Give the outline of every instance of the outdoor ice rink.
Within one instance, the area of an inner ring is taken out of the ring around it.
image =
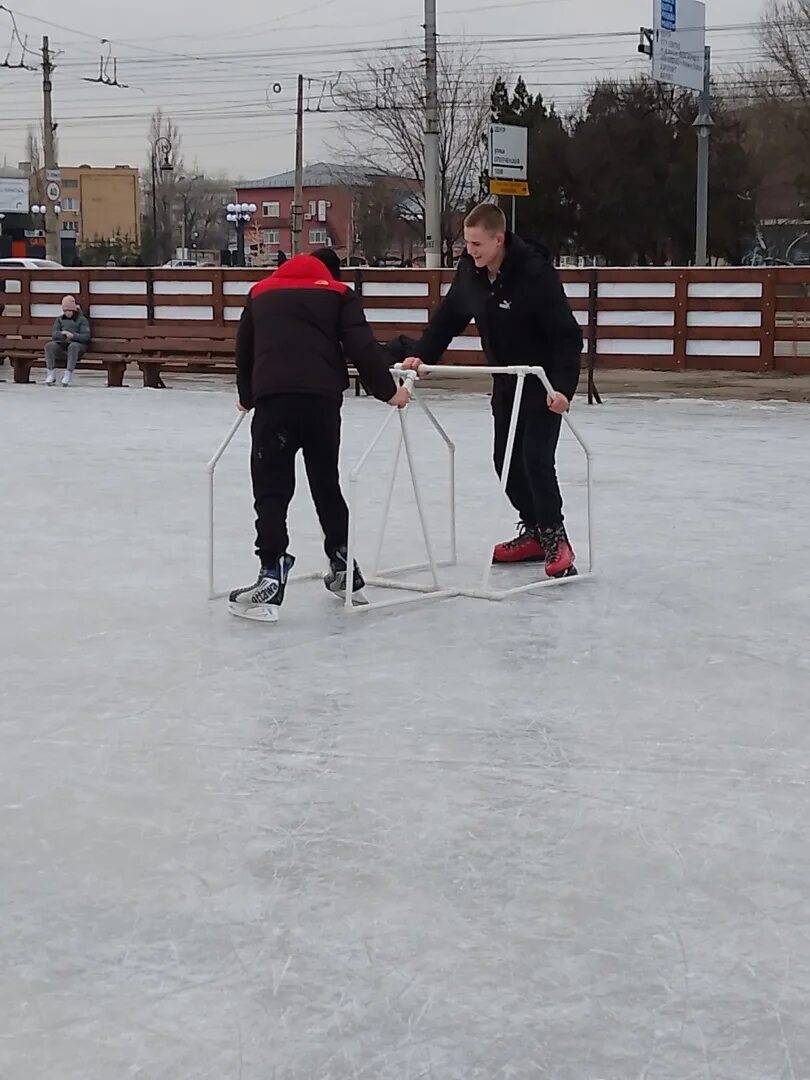
[[[234,417],[231,390],[111,391],[81,374],[74,390],[0,384],[0,714],[0,876],[0,1078],[15,1080],[800,1080],[810,1078],[810,844],[807,833],[810,753],[810,409],[801,405],[626,399],[575,412],[596,456],[599,577],[499,604],[459,599],[348,618],[318,582],[292,588],[277,627],[240,622],[206,599],[205,464]],[[490,463],[490,416],[485,396],[431,391],[431,400],[459,447],[459,546],[472,575],[494,529],[508,537],[514,515],[499,499]],[[223,589],[255,578],[245,425],[218,472],[217,579]],[[442,447],[415,416],[438,548],[447,494]],[[560,456],[573,542],[584,546],[584,462],[569,439]],[[385,416],[383,405],[346,399],[344,455],[353,464]],[[422,559],[416,514],[403,478],[389,548],[392,563]],[[387,443],[368,467],[357,553],[365,561],[391,456]],[[314,515],[302,490],[291,517],[299,571],[318,568],[322,557]]]

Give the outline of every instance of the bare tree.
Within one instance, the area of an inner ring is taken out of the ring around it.
[[[760,24],[760,36],[764,51],[774,70],[770,85],[771,91],[789,99],[800,99],[804,105],[810,107],[810,0],[769,0]]]
[[[783,122],[803,144],[804,156],[810,148],[810,0],[770,0],[760,23],[760,38],[764,52],[770,64],[765,70],[755,72],[748,82],[754,86],[757,99],[780,103]]]
[[[144,247],[152,263],[158,263],[170,257],[172,247],[174,216],[173,210],[177,199],[178,178],[183,172],[182,137],[178,127],[158,108],[151,117],[149,132],[149,143],[146,167],[143,174],[143,206],[149,208],[143,223]],[[156,153],[155,148],[162,139],[167,140],[170,148],[168,154]],[[163,163],[171,165],[171,169],[161,168]],[[155,236],[155,222],[157,227]]]
[[[41,123],[38,127],[29,126],[26,135],[26,161],[28,165],[30,199],[35,203],[41,204],[45,202],[45,192],[46,186],[44,152],[44,127]],[[54,148],[58,158],[58,143],[54,134]]]
[[[220,250],[226,247],[228,242],[228,229],[224,206],[233,199],[234,183],[223,175],[209,176],[201,173],[196,165],[186,175],[177,176],[177,199],[176,212],[181,233],[184,220],[187,247]]]
[[[26,137],[26,158],[28,173],[30,200],[35,204],[44,204],[45,194],[44,159],[41,139],[39,131],[33,127],[28,127]]]
[[[372,175],[394,175],[415,181],[413,199],[423,219],[424,215],[424,106],[423,61],[419,52],[411,52],[391,66],[386,58],[369,62],[361,72],[349,79],[340,79],[331,86],[331,96],[343,115],[339,125],[343,151],[350,161]],[[452,248],[461,231],[461,215],[478,189],[478,180],[484,166],[485,135],[490,119],[490,98],[493,82],[489,77],[475,77],[481,63],[475,54],[440,54],[438,75],[440,111],[440,172],[442,215],[442,239],[445,259],[452,258]]]
[[[806,214],[805,203],[810,193],[810,177],[807,163],[810,152],[810,0],[768,0],[760,23],[759,34],[766,65],[740,72],[737,84],[725,88],[725,93],[744,122],[746,143],[756,176],[757,202],[764,219],[785,224],[776,240],[769,234],[768,247],[775,243],[772,253],[781,254],[782,233],[792,242],[791,228],[798,230]]]
[[[377,265],[392,257],[402,260],[411,258],[415,242],[419,237],[422,222],[419,218],[419,212],[412,204],[414,184],[376,175],[363,184],[357,184],[350,191],[354,209],[353,217],[354,231],[364,256],[371,265]],[[352,255],[351,242],[347,254]],[[412,220],[415,211],[417,221]]]

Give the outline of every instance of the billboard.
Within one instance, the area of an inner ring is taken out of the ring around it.
[[[700,0],[654,0],[653,71],[653,78],[661,82],[687,89],[702,91],[704,87],[705,48],[706,44],[706,5]]]
[[[528,178],[528,129],[524,127],[499,124],[492,124],[490,128],[489,146],[490,156],[489,168],[490,184],[490,192],[494,194],[529,195]]]
[[[0,213],[10,214],[29,214],[29,180],[24,177],[0,177]]]

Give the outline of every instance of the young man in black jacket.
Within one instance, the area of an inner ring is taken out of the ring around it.
[[[251,467],[257,522],[256,551],[261,563],[256,585],[230,593],[230,611],[238,617],[276,622],[294,557],[288,553],[287,511],[295,489],[295,456],[302,450],[311,493],[325,537],[325,549],[331,568],[324,581],[331,592],[344,596],[347,585],[348,509],[340,489],[338,465],[343,391],[348,387],[347,358],[354,363],[367,389],[380,400],[400,409],[409,402],[409,391],[397,387],[389,372],[391,358],[374,338],[358,296],[340,280],[340,260],[330,248],[291,259],[251,290],[240,322],[236,348],[238,407],[243,411],[253,410]],[[355,563],[351,588],[361,599],[364,582]]]
[[[460,260],[452,288],[418,343],[401,344],[398,351],[410,353],[403,366],[417,371],[421,363],[437,364],[455,336],[462,333],[474,317],[489,366],[530,365],[543,366],[557,393],[548,396],[541,382],[532,376],[526,380],[506,494],[520,515],[519,536],[494,548],[493,562],[544,561],[548,576],[559,577],[575,573],[575,557],[565,530],[561,496],[556,474],[555,457],[562,419],[576,390],[580,372],[582,336],[547,250],[508,233],[504,213],[494,204],[481,204],[466,217],[464,230],[467,252]],[[491,403],[494,420],[494,463],[499,477],[502,473],[516,383],[515,376],[495,376]]]

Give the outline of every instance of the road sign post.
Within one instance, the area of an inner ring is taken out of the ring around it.
[[[489,143],[489,193],[500,196],[511,196],[512,200],[511,226],[514,232],[516,220],[516,198],[529,196],[530,192],[528,181],[528,129],[524,127],[499,124],[492,124],[490,128]]]
[[[694,124],[698,138],[697,203],[695,266],[706,266],[708,261],[708,223],[709,199],[710,142],[711,132],[714,123],[711,116],[711,92],[710,88],[711,70],[711,48],[706,45],[705,54],[704,86],[700,97],[699,112]]]
[[[662,83],[695,91],[700,94],[698,116],[694,124],[698,138],[697,203],[695,266],[705,266],[708,258],[709,179],[710,140],[713,123],[711,115],[711,49],[706,46],[706,4],[701,0],[654,0],[654,21],[652,34],[643,29],[640,50],[651,53],[653,78]],[[644,43],[644,39],[649,43],[649,50]]]

